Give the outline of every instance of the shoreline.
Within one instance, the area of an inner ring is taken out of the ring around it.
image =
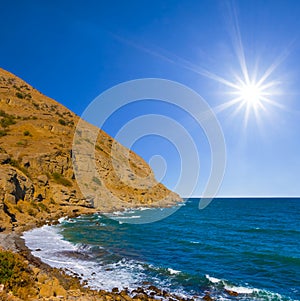
[[[197,298],[186,298],[161,289],[150,283],[145,283],[144,287],[138,287],[131,290],[126,289],[120,290],[114,287],[111,291],[107,290],[100,290],[92,289],[87,286],[87,280],[83,280],[80,276],[67,274],[63,268],[55,268],[42,261],[41,259],[33,255],[31,250],[26,246],[25,239],[21,237],[25,232],[40,228],[46,225],[53,226],[57,224],[61,218],[75,218],[83,215],[104,214],[98,210],[90,210],[89,212],[79,213],[62,216],[53,220],[30,224],[23,229],[13,230],[7,231],[0,233],[0,252],[6,251],[20,255],[24,262],[36,277],[36,285],[42,287],[38,289],[40,295],[24,299],[20,299],[12,294],[12,292],[6,292],[5,288],[0,289],[0,299],[13,301],[26,300],[43,300],[47,301],[66,300],[72,300],[85,301],[92,300],[115,301],[152,301],[159,300],[190,301],[201,298],[197,296]],[[214,300],[206,293],[201,299],[209,301]],[[139,208],[124,208],[124,210],[133,210]]]
[[[64,291],[59,288],[72,287],[73,289],[70,295],[64,294],[58,296],[54,291],[44,289],[46,285],[42,285],[37,290],[42,293],[37,296],[30,296],[25,300],[72,300],[72,296],[79,300],[95,300],[91,297],[97,293],[84,287],[80,282],[79,278],[67,275],[62,269],[53,268],[39,258],[33,255],[31,250],[26,246],[25,241],[22,237],[24,232],[39,228],[45,225],[54,225],[58,223],[59,218],[63,218],[76,217],[83,214],[92,214],[98,212],[90,207],[89,212],[77,214],[77,212],[72,211],[72,214],[59,217],[54,219],[36,222],[31,223],[25,227],[15,229],[13,228],[0,233],[0,252],[10,252],[16,255],[20,255],[28,269],[36,276],[42,276],[43,282],[52,281],[52,287],[55,282],[57,290]],[[23,300],[13,295],[11,291],[7,292],[6,293],[4,284],[1,290],[0,288],[0,299],[16,301]],[[40,282],[39,277],[36,277],[36,281],[40,284],[45,284]]]

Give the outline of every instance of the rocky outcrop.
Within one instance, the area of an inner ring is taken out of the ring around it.
[[[0,166],[0,198],[11,204],[16,205],[19,200],[23,200],[28,201],[32,200],[34,196],[34,187],[32,181],[26,176],[16,169],[12,167],[8,166]]]
[[[147,163],[136,154],[122,146],[104,132],[86,123],[83,131],[79,133],[75,131],[76,126],[80,120],[75,114],[55,101],[43,95],[22,80],[7,71],[0,69],[0,220],[0,231],[26,227],[32,223],[42,223],[48,219],[54,219],[62,215],[88,212],[92,212],[93,208],[104,211],[119,210],[129,207],[146,206],[167,206],[181,201],[178,195],[170,191],[164,186],[156,181],[153,173]],[[86,152],[74,154],[74,145],[81,146]],[[86,133],[98,133],[94,143],[90,141]],[[92,173],[88,162],[92,155],[96,169]],[[78,159],[73,167],[72,158],[75,154]]]

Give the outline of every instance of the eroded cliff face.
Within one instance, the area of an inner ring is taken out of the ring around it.
[[[88,131],[97,131],[97,138],[93,143],[77,132],[78,139],[74,141],[74,135],[79,119],[75,114],[55,101],[45,96],[19,78],[0,68],[0,231],[9,230],[14,228],[23,229],[50,219],[56,219],[60,216],[93,212],[97,210],[104,211],[113,210],[144,205],[149,206],[167,206],[181,201],[180,197],[156,181],[150,168],[144,160],[118,143],[111,137],[101,130],[87,124],[85,126]],[[81,171],[80,188],[75,178],[74,167],[72,160],[73,142],[82,149],[89,150],[82,154],[77,154],[76,168]],[[96,172],[91,176],[90,170],[86,166],[85,156],[93,156]]]

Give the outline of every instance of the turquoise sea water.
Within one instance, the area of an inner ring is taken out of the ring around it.
[[[137,220],[145,214],[161,214],[162,209],[137,210],[114,214],[117,220],[98,214],[63,220],[58,226],[48,226],[25,233],[26,244],[33,250],[42,249],[33,253],[53,266],[62,267],[71,273],[75,272],[88,280],[88,284],[95,288],[111,289],[116,286],[133,288],[151,283],[157,286],[179,294],[202,297],[208,290],[216,300],[300,300],[300,199],[262,199],[258,198],[244,199],[231,199],[216,199],[202,211],[198,210],[199,199],[190,199],[175,213],[158,222],[145,224],[128,224],[125,220]],[[229,296],[224,289],[229,289],[240,293],[237,297]]]

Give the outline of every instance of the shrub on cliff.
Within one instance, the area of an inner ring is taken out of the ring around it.
[[[66,126],[67,124],[67,122],[65,120],[61,119],[58,120],[58,121],[61,125]]]
[[[0,124],[2,128],[6,128],[10,126],[11,125],[16,124],[15,117],[15,116],[8,114],[4,111],[2,110],[0,110],[0,117],[3,117],[0,120]]]
[[[24,136],[32,136],[32,134],[27,130],[26,129],[23,133]]]
[[[33,291],[34,282],[33,273],[20,255],[13,253],[9,251],[0,251],[0,283],[3,284],[6,291],[12,291],[14,295],[26,301],[29,294],[30,295]]]
[[[66,186],[72,186],[72,182],[67,179],[63,177],[64,176],[56,172],[55,171],[52,175],[52,176],[56,183]]]
[[[7,131],[5,130],[0,130],[0,137],[2,137],[7,135]]]
[[[15,92],[17,93],[15,94],[18,98],[23,99],[24,97],[25,96],[21,93],[19,92]]]

